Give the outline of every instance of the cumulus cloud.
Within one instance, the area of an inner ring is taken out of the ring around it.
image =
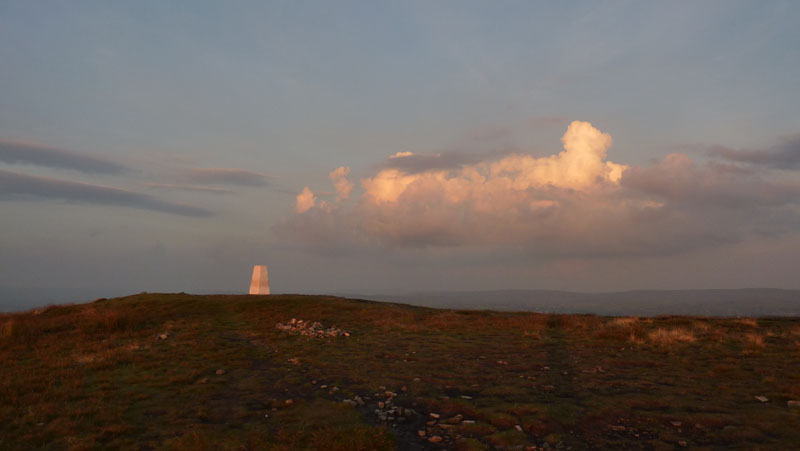
[[[269,177],[263,174],[236,168],[195,168],[190,170],[186,173],[185,177],[189,182],[198,183],[231,185],[246,186],[265,186],[269,184]]]
[[[307,187],[297,198],[297,214],[277,225],[277,231],[304,243],[347,242],[348,246],[419,247],[482,247],[503,248],[538,256],[600,256],[665,254],[735,242],[750,234],[772,234],[785,232],[798,224],[797,204],[800,199],[800,186],[791,179],[780,179],[732,164],[714,162],[698,164],[685,154],[672,154],[647,167],[629,166],[608,160],[613,138],[587,122],[573,121],[562,136],[562,151],[543,157],[520,153],[502,155],[487,153],[481,159],[460,161],[456,164],[437,164],[438,155],[426,161],[411,153],[395,154],[374,174],[360,179],[361,194],[355,201],[347,202],[347,196],[338,196],[336,203],[318,202]],[[412,164],[399,164],[405,160],[416,161]]]
[[[342,201],[348,199],[355,186],[352,182],[347,179],[350,169],[349,167],[339,167],[330,173],[329,177],[333,183],[337,194],[337,201]]]
[[[107,159],[79,153],[64,149],[37,144],[17,141],[0,140],[0,161],[10,164],[26,164],[59,169],[70,169],[91,174],[117,174],[125,172],[126,168],[122,165]]]
[[[314,207],[316,203],[316,198],[314,194],[309,187],[305,187],[296,197],[296,207],[295,209],[298,214],[304,213]]]
[[[196,207],[182,204],[163,201],[148,195],[131,191],[99,185],[84,183],[49,177],[34,176],[2,170],[0,170],[0,200],[12,201],[17,200],[52,199],[102,205],[110,205],[149,210],[194,217],[202,217],[213,216],[210,211]]]

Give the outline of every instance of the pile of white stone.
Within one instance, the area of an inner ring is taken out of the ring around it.
[[[320,322],[310,322],[293,318],[286,323],[280,323],[276,324],[276,328],[280,330],[294,334],[319,338],[325,338],[342,336],[349,337],[351,332],[334,327],[325,328]]]

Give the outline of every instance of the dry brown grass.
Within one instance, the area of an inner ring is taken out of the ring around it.
[[[740,325],[748,327],[757,328],[759,327],[758,324],[757,320],[753,318],[736,318],[733,322]]]
[[[4,320],[0,324],[0,339],[6,339],[10,338],[13,334],[14,330],[14,320],[9,318]]]
[[[618,317],[620,318],[615,318],[606,324],[609,327],[625,327],[629,328],[635,325],[639,322],[639,317]]]
[[[652,331],[648,332],[647,337],[650,343],[661,348],[668,348],[676,344],[687,343],[692,343],[696,341],[696,338],[693,332],[684,328],[675,328],[671,329],[659,328]]]
[[[679,438],[669,420],[685,421],[684,439],[709,450],[731,447],[731,426],[752,425],[743,448],[788,449],[800,436],[792,420],[797,412],[784,407],[787,399],[800,399],[800,377],[794,369],[800,365],[800,319],[761,319],[759,329],[732,319],[670,316],[651,318],[439,310],[324,297],[276,296],[264,299],[245,296],[192,296],[175,294],[142,296],[0,316],[0,449],[405,449],[429,446],[415,435],[433,411],[447,418],[459,414],[477,423],[450,428],[465,438],[447,443],[447,449],[485,449],[492,446],[541,446],[548,435],[575,449],[665,449],[663,437]],[[356,409],[342,407],[341,399],[355,395],[370,396],[382,387],[398,393],[397,405],[411,406],[420,413],[396,428],[374,425],[376,398]],[[322,341],[280,334],[273,325],[293,317],[314,320],[353,331],[351,338]],[[608,434],[608,426],[624,419],[635,420],[645,435]],[[757,385],[759,393],[782,405],[755,403],[752,391]],[[334,393],[318,388],[324,384],[342,389]],[[169,331],[167,340],[155,339],[163,331]],[[689,426],[701,422],[703,431]]]

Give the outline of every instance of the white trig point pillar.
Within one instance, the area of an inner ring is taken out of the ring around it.
[[[254,295],[269,295],[270,293],[267,265],[254,265],[249,294]]]

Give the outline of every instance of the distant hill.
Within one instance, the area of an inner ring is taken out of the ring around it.
[[[485,309],[508,311],[529,311],[563,313],[590,313],[602,315],[635,315],[644,316],[665,315],[724,316],[800,316],[800,290],[754,288],[750,289],[659,290],[645,290],[599,293],[586,293],[546,290],[512,290],[445,292],[413,292],[405,294],[367,294],[341,293],[346,297],[395,302],[442,308]]]

